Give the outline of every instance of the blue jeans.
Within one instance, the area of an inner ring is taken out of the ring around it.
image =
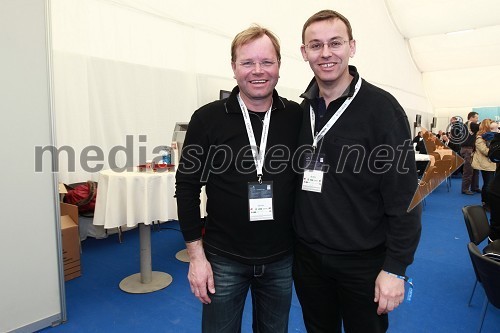
[[[249,288],[252,296],[253,326],[253,331],[261,333],[287,333],[292,294],[292,267],[293,259],[292,254],[278,261],[263,265],[247,265],[207,252],[206,255],[212,267],[214,278],[216,293],[210,294],[211,304],[203,304],[202,323],[202,332],[209,333],[230,333],[241,332],[241,325],[244,306]]]

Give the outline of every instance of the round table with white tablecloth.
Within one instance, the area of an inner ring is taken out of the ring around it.
[[[107,229],[123,226],[132,227],[139,225],[140,239],[140,272],[123,279],[120,283],[120,288],[126,292],[135,293],[147,293],[162,289],[171,284],[172,278],[168,273],[152,272],[150,226],[153,221],[164,221],[177,219],[176,201],[174,197],[175,189],[175,172],[139,172],[135,169],[123,171],[105,170],[100,173],[98,183],[99,184],[93,224],[103,226]]]
[[[175,172],[156,172],[152,173],[144,172],[139,172],[134,170],[123,171],[105,170],[100,172],[98,183],[99,184],[93,225],[101,225],[108,229],[123,226],[133,227],[141,223],[148,225],[155,221],[165,221],[177,219],[177,213],[176,202],[174,197],[175,191]]]

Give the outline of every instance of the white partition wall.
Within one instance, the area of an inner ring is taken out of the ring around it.
[[[32,332],[59,322],[65,317],[64,302],[64,284],[61,280],[59,214],[56,176],[51,171],[51,157],[41,162],[39,172],[35,172],[35,146],[45,146],[54,145],[51,109],[50,59],[48,27],[48,0],[1,0],[0,5],[0,89],[1,93],[0,104],[1,115],[0,130],[2,141],[1,183],[2,187],[1,212],[2,222],[0,236],[0,332]]]

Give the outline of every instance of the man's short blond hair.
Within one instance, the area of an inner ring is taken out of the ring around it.
[[[262,27],[258,25],[254,25],[242,31],[235,36],[232,42],[231,47],[231,61],[234,62],[236,61],[236,49],[265,35],[269,37],[275,49],[278,63],[281,60],[280,45],[278,37],[272,32],[268,29]]]

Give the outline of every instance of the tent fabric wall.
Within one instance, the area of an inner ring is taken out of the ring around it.
[[[59,147],[69,146],[74,155],[69,157],[65,151],[59,152],[59,175],[65,182],[72,183],[87,179],[98,180],[97,171],[114,167],[122,167],[138,165],[140,156],[143,160],[155,157],[153,150],[159,146],[170,145],[174,124],[178,121],[185,121],[189,114],[182,114],[181,110],[187,108],[194,110],[197,104],[196,93],[196,79],[195,74],[172,70],[155,68],[134,64],[68,54],[57,53],[56,58],[59,62],[56,66],[56,81],[65,81],[64,93],[59,92],[56,99],[56,109],[65,116],[58,118],[57,132]],[[72,66],[76,63],[81,64],[79,75],[72,75]],[[185,101],[176,97],[181,95],[187,95]],[[74,170],[68,169],[70,165]]]
[[[134,150],[139,150],[138,135],[147,136],[147,159],[154,157],[153,148],[170,143],[175,121],[189,121],[193,111],[202,105],[218,98],[219,89],[230,90],[235,84],[230,64],[230,45],[234,35],[255,22],[269,28],[280,37],[282,49],[282,60],[278,90],[283,96],[296,101],[301,101],[299,96],[312,77],[309,65],[303,61],[300,52],[302,23],[311,15],[321,9],[333,7],[330,1],[300,2],[256,0],[250,4],[246,2],[225,0],[214,2],[160,0],[52,0],[53,16],[55,81],[58,146],[71,146],[77,155],[88,146],[100,147],[106,160],[112,147],[125,145],[127,136],[135,137]],[[357,53],[352,62],[359,70],[363,78],[391,92],[407,110],[410,121],[416,113],[432,116],[422,83],[421,75],[413,63],[405,41],[391,22],[383,0],[346,2],[336,4],[334,9],[344,14],[351,20],[357,45]],[[110,168],[109,163],[92,162],[90,166],[95,168],[82,167],[82,158],[76,157],[75,171],[65,169],[69,161],[62,151],[59,165],[60,177],[63,182],[76,182],[91,179],[97,180],[97,164],[103,168]],[[118,156],[116,164],[124,164],[124,156]],[[134,154],[133,164],[138,162],[138,154]],[[249,5],[260,10],[246,10]]]
[[[500,15],[500,2],[496,0],[418,0],[385,0],[389,12],[402,36],[407,40],[408,46],[417,67],[423,73],[424,83],[429,100],[438,116],[449,111],[448,115],[460,113],[465,116],[474,107],[500,106],[500,97],[497,79],[500,75]]]

